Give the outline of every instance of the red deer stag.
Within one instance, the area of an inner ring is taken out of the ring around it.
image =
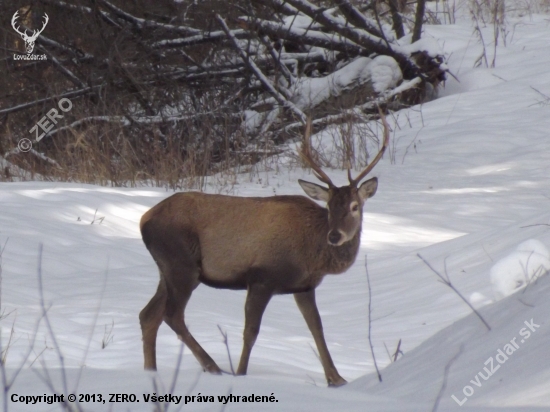
[[[164,320],[188,347],[205,370],[212,373],[221,373],[221,369],[192,336],[184,322],[184,310],[194,289],[201,283],[217,288],[247,290],[245,309],[244,343],[237,374],[246,374],[252,348],[259,332],[263,312],[274,294],[294,294],[295,300],[314,338],[329,386],[339,386],[347,383],[339,374],[331,358],[324,338],[322,324],[315,300],[315,290],[326,274],[339,274],[345,272],[355,261],[359,249],[364,201],[375,194],[377,187],[376,176],[358,185],[381,158],[388,144],[389,135],[387,122],[382,114],[384,129],[384,141],[381,149],[373,161],[353,180],[348,169],[349,186],[336,187],[327,175],[312,159],[307,143],[302,147],[301,156],[312,168],[316,177],[329,188],[301,180],[298,182],[309,197],[327,203],[325,208],[303,196],[237,197],[190,192],[175,194],[159,203],[142,216],[140,227],[144,243],[159,267],[160,281],[156,293],[139,315],[142,332],[145,369],[156,370],[156,339],[159,326]],[[310,134],[306,130],[306,142]]]

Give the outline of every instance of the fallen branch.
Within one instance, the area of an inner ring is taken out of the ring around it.
[[[158,115],[154,116],[143,116],[135,117],[127,115],[125,116],[92,116],[80,119],[71,123],[71,124],[57,128],[45,134],[44,137],[50,137],[62,131],[76,128],[85,124],[98,122],[109,123],[119,123],[121,126],[126,127],[135,124],[158,124],[193,120],[202,115],[212,115],[213,111],[206,113],[197,113],[192,115],[174,116],[162,116]],[[240,114],[231,114],[232,117],[240,117]]]
[[[324,128],[332,124],[335,124],[350,120],[350,118],[356,121],[370,121],[373,117],[369,115],[364,114],[356,108],[350,109],[338,114],[333,115],[329,115],[318,119],[312,120],[312,126],[315,127],[315,133]],[[289,133],[294,130],[302,128],[303,124],[300,122],[295,122],[285,126],[281,129],[275,132],[276,134],[285,133]]]
[[[381,30],[371,21],[353,5],[347,0],[335,0],[338,7],[347,20],[352,24],[363,29],[373,35],[378,37],[383,38],[384,36]]]
[[[269,93],[273,95],[281,105],[289,109],[296,114],[304,125],[306,122],[306,116],[298,107],[288,100],[279,92],[275,89],[271,83],[256,65],[252,59],[242,50],[233,34],[226,24],[224,19],[220,16],[216,14],[216,18],[240,55],[242,60],[248,65],[251,70]]]
[[[153,20],[140,18],[134,16],[129,13],[124,11],[105,0],[101,0],[100,2],[117,16],[121,19],[131,23],[138,29],[150,28],[157,29],[162,29],[179,33],[186,35],[193,34],[198,34],[202,32],[200,30],[185,26],[162,23]]]
[[[72,97],[77,97],[91,93],[100,88],[104,85],[95,85],[97,86],[88,87],[81,89],[63,93],[63,94],[53,96],[40,99],[30,102],[24,103],[8,108],[0,110],[0,115],[16,112],[53,100]]]
[[[85,88],[87,85],[80,79],[70,70],[66,67],[54,56],[45,48],[40,45],[38,47],[42,52],[48,56],[50,60],[59,72],[72,82],[77,87]]]
[[[398,62],[403,72],[404,77],[410,79],[419,75],[419,70],[415,63],[410,60],[409,57],[402,52],[402,48],[398,44],[388,43],[389,47],[385,46],[382,38],[373,35],[367,31],[355,28],[349,25],[347,21],[331,16],[325,9],[318,7],[311,3],[305,0],[284,0],[288,3],[303,13],[332,31],[360,46],[370,53],[374,53],[391,56]],[[279,3],[283,0],[270,0],[275,4]]]
[[[163,40],[155,42],[150,44],[150,47],[155,48],[167,48],[184,47],[188,46],[215,42],[225,40],[227,37],[225,31],[215,31],[210,33],[199,34],[184,38]],[[250,37],[250,32],[240,29],[231,31],[232,35],[237,38],[242,39]]]
[[[315,46],[329,50],[342,52],[352,55],[358,55],[369,56],[372,52],[366,50],[352,42],[335,34],[328,33],[312,30],[308,30],[300,28],[289,28],[283,24],[270,21],[254,19],[254,20],[241,16],[240,21],[247,26],[247,29],[263,32],[269,35],[300,44]]]

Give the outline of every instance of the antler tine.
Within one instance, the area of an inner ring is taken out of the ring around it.
[[[354,179],[351,178],[351,174],[348,169],[348,178],[351,185],[357,185],[376,165],[382,157],[386,149],[389,144],[389,126],[387,122],[386,118],[383,112],[379,106],[379,112],[384,128],[384,139],[382,147],[376,156],[370,164]]]
[[[44,21],[41,29],[37,30],[33,30],[33,34],[31,37],[31,39],[36,40],[36,39],[41,33],[45,28],[49,21],[49,18],[47,14],[45,12],[43,17]]]
[[[18,11],[16,11],[13,16],[11,22],[12,26],[17,33],[21,35],[25,35],[27,33],[19,31],[20,27],[21,26],[17,26],[16,28],[17,20],[19,17],[18,13],[20,12]]]
[[[300,157],[313,169],[313,172],[317,179],[328,185],[330,187],[335,187],[331,180],[328,176],[313,160],[311,156],[310,145],[310,140],[312,125],[311,117],[307,117],[306,126],[301,150],[299,152]]]
[[[43,18],[44,20],[43,25],[41,31],[40,29],[40,33],[44,30],[49,21],[49,17],[45,12]]]

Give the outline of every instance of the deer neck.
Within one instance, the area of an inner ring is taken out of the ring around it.
[[[345,272],[355,261],[359,248],[360,243],[361,229],[359,229],[353,238],[349,241],[340,246],[333,246],[329,244],[326,237],[329,231],[328,216],[328,210],[319,208],[314,225],[319,233],[318,242],[315,248],[313,260],[317,263],[315,272],[326,274],[339,274]]]
[[[361,231],[359,230],[353,238],[349,241],[340,246],[332,246],[327,243],[325,247],[325,269],[326,273],[335,274],[339,274],[345,272],[354,262],[357,256],[360,240]]]

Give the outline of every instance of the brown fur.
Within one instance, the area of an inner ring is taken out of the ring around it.
[[[304,196],[234,197],[193,192],[176,194],[164,200],[143,215],[140,225],[143,241],[160,269],[160,281],[156,294],[140,314],[143,337],[145,368],[156,369],[155,341],[158,328],[163,319],[190,348],[205,370],[215,373],[222,372],[212,359],[192,337],[184,323],[184,310],[192,291],[201,283],[218,288],[248,290],[245,313],[244,347],[237,373],[246,374],[250,353],[259,330],[263,313],[272,295],[293,293],[297,303],[315,339],[329,385],[341,385],[346,382],[337,372],[324,341],[321,322],[315,302],[314,290],[326,274],[344,273],[354,262],[359,248],[363,205],[365,199],[376,192],[376,179],[371,179],[358,189],[352,186],[326,189],[312,183],[300,182],[309,195],[317,199],[317,194],[328,200],[328,210]],[[341,245],[328,244],[327,236],[332,230],[342,234]],[[360,206],[351,212],[354,202]]]

